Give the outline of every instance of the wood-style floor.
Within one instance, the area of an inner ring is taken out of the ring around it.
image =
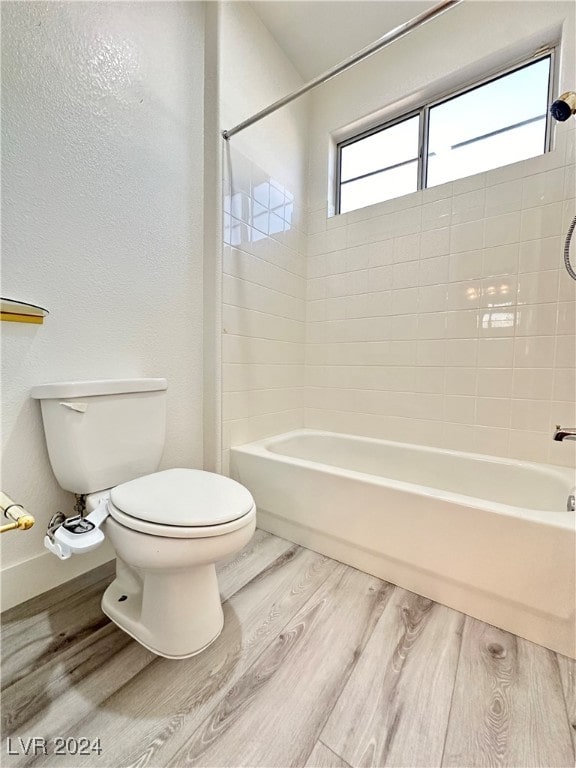
[[[3,614],[2,672],[2,765],[123,768],[193,766],[294,766],[328,768],[379,766],[514,766],[518,768],[574,767],[576,738],[576,663],[543,648],[259,530],[248,548],[219,568],[226,625],[220,638],[201,654],[181,662],[156,657],[117,628],[100,612],[100,595],[113,576],[109,565]],[[69,754],[56,755],[54,747],[64,744]],[[79,748],[89,755],[70,754]]]

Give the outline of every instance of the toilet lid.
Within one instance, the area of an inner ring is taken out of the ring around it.
[[[199,470],[177,468],[156,473],[139,478],[120,485],[112,489],[110,497],[113,505],[124,514],[139,520],[169,526],[183,526],[187,527],[220,525],[236,520],[254,509],[254,501],[249,491],[236,481],[217,474]]]

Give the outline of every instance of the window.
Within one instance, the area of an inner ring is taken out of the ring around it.
[[[424,105],[417,111],[348,139],[338,144],[337,213],[343,213],[425,188],[539,155],[546,152],[549,132],[548,105],[550,101],[552,72],[552,52],[536,60],[517,67],[442,100]]]

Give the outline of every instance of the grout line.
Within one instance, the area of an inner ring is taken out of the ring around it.
[[[253,313],[257,315],[263,315],[267,318],[273,317],[281,319],[291,323],[295,323],[305,327],[306,321],[304,320],[300,320],[293,318],[268,312],[250,307],[245,307],[240,305],[234,304],[227,302],[223,302],[222,305],[242,310],[244,312],[249,312]]]

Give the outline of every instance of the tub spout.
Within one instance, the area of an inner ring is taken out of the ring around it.
[[[564,428],[557,424],[553,437],[554,441],[572,440],[576,440],[576,427]]]

